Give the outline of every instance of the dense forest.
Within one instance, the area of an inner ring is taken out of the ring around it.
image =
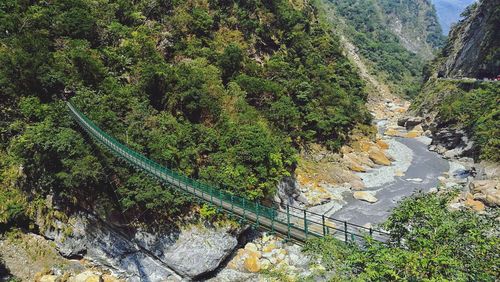
[[[29,217],[36,204],[49,194],[65,208],[73,205],[96,206],[104,210],[114,207],[101,196],[119,199],[119,207],[131,214],[172,216],[189,205],[185,197],[152,181],[104,153],[85,136],[71,119],[61,97],[68,96],[99,126],[124,143],[163,164],[188,176],[221,186],[232,193],[252,199],[262,199],[273,193],[278,181],[293,172],[298,149],[312,142],[321,143],[334,151],[347,141],[351,128],[370,123],[370,117],[364,105],[366,97],[362,82],[342,52],[338,39],[329,33],[330,28],[316,17],[316,8],[307,2],[214,0],[208,1],[102,1],[66,0],[35,2],[9,0],[0,2],[0,20],[1,170],[1,181],[6,188],[0,191],[1,223],[20,222]]]

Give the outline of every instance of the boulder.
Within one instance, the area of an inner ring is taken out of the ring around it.
[[[434,132],[433,137],[433,145],[436,145],[435,150],[436,151],[441,154],[445,154],[445,158],[473,157],[477,152],[476,148],[476,144],[470,139],[465,131],[461,129],[456,129],[444,128]]]
[[[357,191],[353,193],[353,197],[356,199],[364,201],[371,203],[374,203],[378,201],[378,200],[375,196],[375,192],[373,191]]]
[[[349,169],[355,172],[366,172],[366,169],[363,167],[357,164],[353,163],[349,164],[348,165]]]
[[[44,275],[40,277],[37,282],[56,282],[58,278],[58,276],[54,275]]]
[[[237,245],[237,239],[225,229],[202,229],[197,227],[194,227],[181,233],[174,245],[165,249],[162,257],[167,265],[177,273],[184,277],[194,278],[214,270],[230,255]]]
[[[246,244],[244,248],[246,250],[254,252],[258,252],[259,251],[257,245],[254,243],[250,242]]]
[[[376,142],[376,143],[378,146],[380,148],[384,150],[385,150],[389,148],[389,144],[386,142],[380,139],[379,138]]]
[[[497,185],[498,187],[499,185],[497,180],[475,180],[470,184],[470,188],[473,193],[482,193],[488,190],[497,189]]]
[[[374,144],[371,142],[364,140],[360,141],[356,141],[352,143],[352,147],[355,151],[362,152],[368,152],[370,149]]]
[[[250,255],[246,258],[244,262],[244,266],[247,271],[251,273],[255,273],[260,271],[261,269],[261,265],[258,256],[255,254],[250,253]]]
[[[168,232],[153,234],[137,230],[134,238],[127,237],[125,232],[98,219],[92,215],[84,213],[79,213],[70,219],[72,223],[70,230],[73,231],[68,235],[64,224],[57,222],[58,228],[47,230],[45,236],[53,240],[60,252],[67,255],[84,253],[86,257],[96,263],[113,269],[116,274],[127,277],[127,281],[162,281],[172,278],[173,270],[187,279],[191,279],[214,270],[231,254],[238,243],[233,231],[223,228],[217,229],[194,226],[181,230],[172,230]]]
[[[78,254],[85,253],[85,257],[91,259],[94,263],[112,268],[119,275],[127,276],[129,281],[162,281],[172,275],[172,271],[161,262],[147,252],[143,251],[138,245],[125,236],[119,231],[90,214],[81,212],[69,219],[72,223],[70,227],[59,221],[55,221],[56,228],[47,229],[44,235],[54,241],[57,248],[64,255]],[[67,234],[67,229],[71,230],[71,234]]]
[[[401,132],[400,132],[397,130],[393,128],[391,128],[387,129],[384,133],[384,135],[389,136],[397,137],[401,137],[402,136]]]
[[[343,159],[346,164],[350,170],[357,172],[366,172],[366,169],[361,165],[354,159],[352,158],[351,154],[345,154],[343,157]]]
[[[419,178],[409,178],[407,179],[406,180],[406,181],[415,182],[423,182],[423,179]]]
[[[496,179],[491,179],[487,180],[476,180],[470,183],[470,188],[471,192],[475,194],[480,194],[475,198],[477,198],[485,203],[490,206],[500,206],[500,182]]]
[[[374,148],[372,147],[369,152],[369,157],[374,163],[387,166],[391,165],[391,162],[384,152],[379,149]]]
[[[349,184],[351,185],[351,189],[356,191],[365,189],[365,185],[364,185],[363,181],[356,179],[357,180],[352,180]]]
[[[424,131],[421,125],[420,124],[415,126],[403,137],[410,138],[414,138],[421,137],[424,133]]]
[[[101,275],[98,273],[88,270],[90,271],[85,271],[73,277],[69,277],[68,282],[102,282]]]
[[[499,190],[495,190],[490,193],[486,194],[485,203],[491,206],[500,206],[500,192]]]
[[[308,199],[307,198],[304,194],[300,193],[297,197],[296,200],[301,203],[307,206],[310,204]]]
[[[410,117],[402,117],[397,120],[397,125],[403,127],[404,127],[406,123],[409,118]]]
[[[351,153],[346,155],[345,154],[343,158],[347,163],[352,162],[358,165],[362,166],[371,167],[375,167],[374,161],[370,160],[369,155],[367,152],[363,152],[361,153]]]
[[[471,198],[467,198],[465,202],[465,204],[468,208],[469,207],[478,212],[481,212],[485,210],[485,205],[480,201],[475,200]]]
[[[423,118],[421,117],[409,117],[406,121],[404,125],[407,129],[409,129],[421,124],[423,122]]]

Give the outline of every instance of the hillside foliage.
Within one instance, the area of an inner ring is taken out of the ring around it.
[[[394,31],[395,27],[391,28],[392,22],[396,17],[401,20],[401,33],[408,32],[415,36],[413,33],[419,33],[417,36],[426,35],[421,44],[430,50],[442,46],[443,40],[434,9],[418,4],[417,1],[355,0],[325,0],[326,4],[334,7],[335,14],[343,19],[345,23],[342,28],[349,39],[357,48],[357,52],[369,65],[373,74],[390,86],[392,92],[409,97],[414,97],[419,91],[422,81],[422,70],[426,60],[431,60],[416,50],[410,50],[406,48],[404,43]],[[419,40],[413,38],[415,42]]]
[[[189,205],[186,198],[173,190],[166,189],[127,167],[98,148],[80,131],[68,113],[61,96],[73,96],[74,103],[100,127],[130,147],[185,175],[218,185],[231,192],[252,199],[263,199],[273,192],[278,181],[294,170],[297,149],[311,142],[322,143],[334,151],[347,141],[350,130],[358,124],[367,124],[371,120],[364,104],[366,96],[362,82],[342,52],[338,38],[331,35],[326,24],[317,20],[315,7],[306,2],[272,1],[207,0],[169,1],[84,0],[26,1],[7,0],[0,3],[0,88],[1,146],[15,166],[22,167],[22,191],[31,197],[55,193],[56,199],[74,203],[95,204],[100,195],[118,195],[121,207],[132,215],[155,212],[169,217]]]
[[[351,244],[347,245],[331,237],[310,240],[305,247],[305,252],[316,258],[320,258],[327,271],[333,271],[337,275],[332,281],[496,281],[499,271],[500,259],[498,255],[500,243],[498,226],[494,215],[486,216],[467,210],[449,211],[447,204],[457,193],[448,192],[443,194],[417,194],[405,200],[396,208],[383,226],[387,231],[391,232],[393,239],[389,246],[373,240],[369,240],[366,245],[361,247],[357,244]]]

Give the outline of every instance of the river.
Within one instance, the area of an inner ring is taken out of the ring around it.
[[[367,185],[366,191],[376,191],[377,202],[371,203],[355,199],[352,194],[346,193],[344,200],[347,202],[340,209],[331,215],[332,218],[343,220],[360,225],[370,224],[375,225],[381,223],[387,219],[390,214],[392,209],[396,207],[401,200],[419,191],[427,192],[432,188],[437,186],[439,181],[438,177],[449,170],[449,163],[438,154],[428,150],[428,144],[420,138],[388,137],[387,140],[390,145],[389,151],[395,160],[393,165],[402,166],[407,170],[403,176],[398,176],[393,173],[394,169],[390,167],[379,167],[365,173],[358,174]],[[377,124],[379,129],[383,134],[385,123],[379,121]],[[383,170],[387,171],[392,169],[392,172],[382,174]],[[407,164],[405,165],[405,159],[406,157]]]

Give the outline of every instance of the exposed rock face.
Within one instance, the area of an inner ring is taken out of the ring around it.
[[[182,276],[190,278],[196,277],[215,270],[226,257],[232,253],[238,242],[236,238],[226,230],[202,229],[194,227],[189,230],[182,232],[174,244],[165,248],[161,258],[168,266]]]
[[[284,207],[287,205],[291,205],[292,206],[298,201],[297,199],[299,196],[301,192],[298,188],[298,185],[295,179],[291,177],[285,177],[279,184],[278,182],[277,193],[275,197],[274,196],[274,201]]]
[[[408,50],[424,57],[429,58],[433,56],[433,51],[442,41],[441,28],[438,22],[435,9],[431,2],[426,0],[414,0],[412,1],[400,1],[401,4],[397,6],[389,1],[392,5],[382,5],[386,11],[388,25],[392,32],[397,36],[404,47]],[[408,15],[411,15],[409,20]]]
[[[433,140],[430,149],[442,154],[448,159],[460,157],[475,157],[477,153],[477,149],[473,141],[469,138],[467,133],[461,129],[452,129],[444,127],[433,131]]]
[[[450,40],[443,52],[444,60],[439,69],[439,76],[455,78],[458,77],[471,77],[476,78],[493,77],[499,74],[500,64],[500,39],[498,35],[498,26],[500,26],[500,0],[483,0],[477,2],[477,5],[472,9],[466,12],[468,16],[452,29],[449,36]]]
[[[58,228],[46,231],[45,236],[54,240],[59,250],[63,255],[71,257],[76,256],[82,256],[110,269],[130,281],[163,281],[167,279],[176,279],[176,273],[187,279],[195,278],[212,271],[230,254],[237,244],[237,240],[227,229],[203,229],[195,227],[189,228],[184,231],[175,231],[171,233],[156,235],[138,231],[133,238],[122,233],[117,229],[106,224],[91,215],[80,213],[70,219],[71,226],[67,226],[61,222],[57,222]],[[70,234],[65,234],[63,230],[67,230],[71,230]]]
[[[0,237],[0,254],[1,266],[5,265],[5,270],[23,281],[32,281],[41,278],[42,274],[37,276],[38,272],[49,270],[55,266],[69,273],[77,273],[85,270],[85,267],[78,262],[69,261],[63,258],[49,241],[39,235],[30,233],[26,234],[19,234],[14,238],[6,238]],[[0,267],[0,281],[3,277],[3,267]],[[44,273],[48,276],[52,276],[52,273]],[[46,281],[52,278],[52,277],[45,277]]]
[[[109,268],[113,270],[130,281],[141,281],[145,280],[154,281],[161,281],[166,278],[170,277],[174,274],[165,264],[146,252],[141,251],[140,246],[130,241],[127,237],[106,225],[93,216],[84,213],[80,213],[70,219],[71,225],[68,226],[61,222],[57,222],[58,228],[45,231],[45,236],[55,241],[57,247],[62,254],[69,257],[73,256],[82,255],[98,264]],[[71,230],[71,234],[65,234],[64,230]]]

